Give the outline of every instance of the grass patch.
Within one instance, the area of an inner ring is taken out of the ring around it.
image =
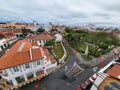
[[[79,43],[74,43],[72,46],[73,48],[79,52],[80,52],[84,53],[86,48],[86,45],[83,41],[82,43],[78,42]]]
[[[82,53],[82,58],[83,56],[84,60],[89,61],[93,60],[91,59],[93,58],[89,56],[89,57],[83,54]]]
[[[55,54],[57,59],[63,58],[61,57],[64,55],[64,51],[62,45],[61,47],[61,43],[56,43],[56,45],[55,45],[53,50]]]
[[[89,53],[90,55],[95,57],[99,57],[100,53],[104,55],[105,54],[109,52],[110,52],[111,48],[112,50],[111,46],[114,45],[115,45],[115,46],[120,44],[120,39],[118,37],[114,36],[111,34],[104,32],[89,32],[82,30],[78,31],[74,31],[76,30],[70,28],[66,28],[64,33],[65,37],[73,48],[77,51],[83,53],[85,52],[86,47],[86,43],[88,43],[89,49]]]

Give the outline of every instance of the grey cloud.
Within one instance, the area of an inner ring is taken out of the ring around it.
[[[0,16],[1,18],[4,16],[10,17],[11,16],[15,18],[15,17],[21,19],[21,20],[25,20],[29,21],[35,20],[39,22],[43,22],[45,23],[50,21],[55,22],[70,24],[90,23],[92,22],[95,23],[106,23],[110,22],[119,24],[120,17],[119,19],[120,13],[120,0],[51,0],[53,1],[47,0],[0,0]]]

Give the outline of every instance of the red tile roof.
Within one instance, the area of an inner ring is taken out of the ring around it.
[[[33,39],[35,37],[31,35],[28,36],[26,36],[26,39]]]
[[[51,60],[52,61],[56,59],[50,54],[51,53],[47,50],[49,49],[43,48],[45,53],[46,57],[47,60]]]
[[[26,39],[37,40],[50,40],[55,38],[48,33],[46,32],[39,35],[35,36],[32,35],[26,36]]]
[[[16,36],[13,30],[7,30],[7,31],[3,33],[8,37]]]
[[[45,55],[41,54],[43,53],[43,51],[42,47],[40,48],[33,49],[31,50],[32,52],[32,60],[38,60]],[[41,48],[42,50],[40,50]]]
[[[29,62],[32,62],[33,60],[37,60],[43,58],[44,56],[43,52],[45,51],[42,49],[44,47],[32,48],[32,45],[29,41],[25,40],[21,40],[19,41],[6,53],[0,58],[0,69],[3,69],[18,65]],[[31,47],[32,56],[32,60],[31,60],[30,53],[30,49]]]
[[[22,33],[24,32],[20,29],[18,30],[14,30],[14,33]]]
[[[37,27],[33,25],[29,25],[24,23],[6,23],[4,24],[0,24],[1,27],[11,27],[24,28],[35,28]]]
[[[4,36],[2,37],[7,38],[15,36],[15,34],[13,30],[8,30],[4,32],[0,30],[0,36]]]
[[[50,40],[54,38],[50,35],[48,34],[47,34],[41,34],[39,35],[34,37],[33,40]]]
[[[2,30],[0,30],[0,39],[5,38],[6,38],[6,36]]]
[[[32,42],[32,46],[38,46],[38,43],[36,42]]]
[[[119,78],[118,77],[120,74],[120,65],[117,64],[113,66],[107,73],[109,75],[115,78]]]

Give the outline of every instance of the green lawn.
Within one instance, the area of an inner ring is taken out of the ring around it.
[[[75,49],[79,52],[83,52],[84,53],[86,48],[86,44],[83,42],[84,43],[77,42],[79,43],[75,43],[72,45],[74,49]]]
[[[89,61],[93,60],[91,59],[93,58],[89,56],[89,57],[83,54],[82,53],[82,58],[83,56],[84,60]]]
[[[56,45],[54,47],[54,52],[56,56],[57,59],[59,59],[63,56],[64,52],[64,51],[60,43],[56,43]]]
[[[109,50],[108,46],[109,47],[113,45],[115,45],[115,46],[120,44],[120,39],[118,37],[114,36],[111,34],[104,32],[88,32],[83,30],[82,32],[82,30],[78,31],[76,31],[73,29],[71,29],[67,28],[65,34],[64,34],[66,39],[67,39],[71,46],[77,51],[83,53],[85,53],[86,48],[86,44],[85,44],[87,41],[89,48],[89,53],[90,55],[95,57],[99,57],[100,54],[104,54],[103,55],[109,52],[111,52],[109,51],[113,49],[111,47]]]

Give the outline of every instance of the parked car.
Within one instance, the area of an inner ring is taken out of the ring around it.
[[[85,90],[86,89],[88,85],[86,83],[82,83],[81,86],[82,90]]]
[[[92,84],[90,83],[92,82],[88,79],[84,82],[88,85]]]
[[[88,79],[93,83],[97,77],[99,75],[96,73],[91,77]]]
[[[84,83],[81,84],[81,88],[84,90],[91,84],[91,82],[88,78]]]

